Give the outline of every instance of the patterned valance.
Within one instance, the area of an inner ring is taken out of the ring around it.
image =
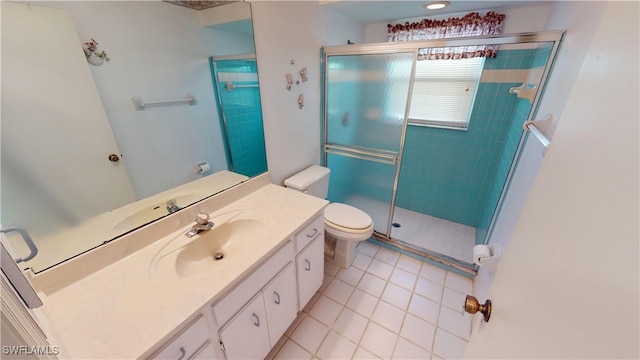
[[[439,20],[425,19],[418,22],[399,24],[388,24],[388,41],[392,42],[399,41],[424,40],[492,35],[502,34],[502,23],[505,16],[492,11],[483,16],[476,12],[470,13],[461,18],[452,18]],[[474,46],[439,48],[420,49],[419,59],[423,60],[468,58],[477,57],[486,57],[495,58],[497,54],[497,45],[489,46]]]

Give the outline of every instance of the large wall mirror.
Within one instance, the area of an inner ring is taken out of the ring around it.
[[[39,250],[37,256],[18,264],[37,273],[94,248],[266,171],[266,164],[250,3],[238,1],[139,2],[135,1],[73,2],[43,1],[36,4],[2,2],[2,25],[1,222],[4,230],[16,227],[29,233]],[[107,52],[109,59],[99,66],[89,65],[81,46],[93,38],[98,44],[98,50]],[[6,235],[16,257],[25,258],[30,252],[19,231],[7,231]],[[249,129],[256,157],[249,155],[250,165],[239,158],[238,142],[247,143]],[[225,110],[235,115],[244,111],[240,124],[229,125],[230,119]],[[135,108],[133,98],[141,99],[147,106],[143,109]],[[215,63],[214,59],[237,61],[237,66]],[[174,101],[195,98],[194,103]]]

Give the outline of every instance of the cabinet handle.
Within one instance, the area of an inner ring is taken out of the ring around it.
[[[280,296],[275,290],[274,292],[274,296],[275,294],[276,298],[274,302],[276,302],[274,303],[278,305],[282,302],[280,300]]]
[[[254,318],[255,319],[254,324],[256,327],[260,327],[260,320],[258,315],[254,313],[252,313],[252,315]]]
[[[309,238],[311,238],[315,237],[318,232],[318,231],[315,227],[313,230],[315,231],[311,234],[309,234],[305,235]]]
[[[309,260],[307,259],[303,260],[305,261],[305,269],[306,271],[310,271],[311,269],[311,264]]]
[[[181,360],[185,358],[186,354],[186,349],[185,351],[184,347],[180,347],[180,349],[179,350],[181,354],[180,355],[178,359],[176,360]]]

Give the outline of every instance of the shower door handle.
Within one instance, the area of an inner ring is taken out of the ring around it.
[[[390,151],[372,149],[346,146],[334,144],[324,144],[325,152],[354,158],[364,160],[376,162],[391,165],[397,165],[399,153]]]

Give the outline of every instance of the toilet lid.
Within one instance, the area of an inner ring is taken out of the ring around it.
[[[372,223],[372,220],[370,216],[364,212],[354,207],[345,204],[337,203],[333,203],[325,208],[325,220],[342,227],[354,229],[364,229],[370,227]]]

